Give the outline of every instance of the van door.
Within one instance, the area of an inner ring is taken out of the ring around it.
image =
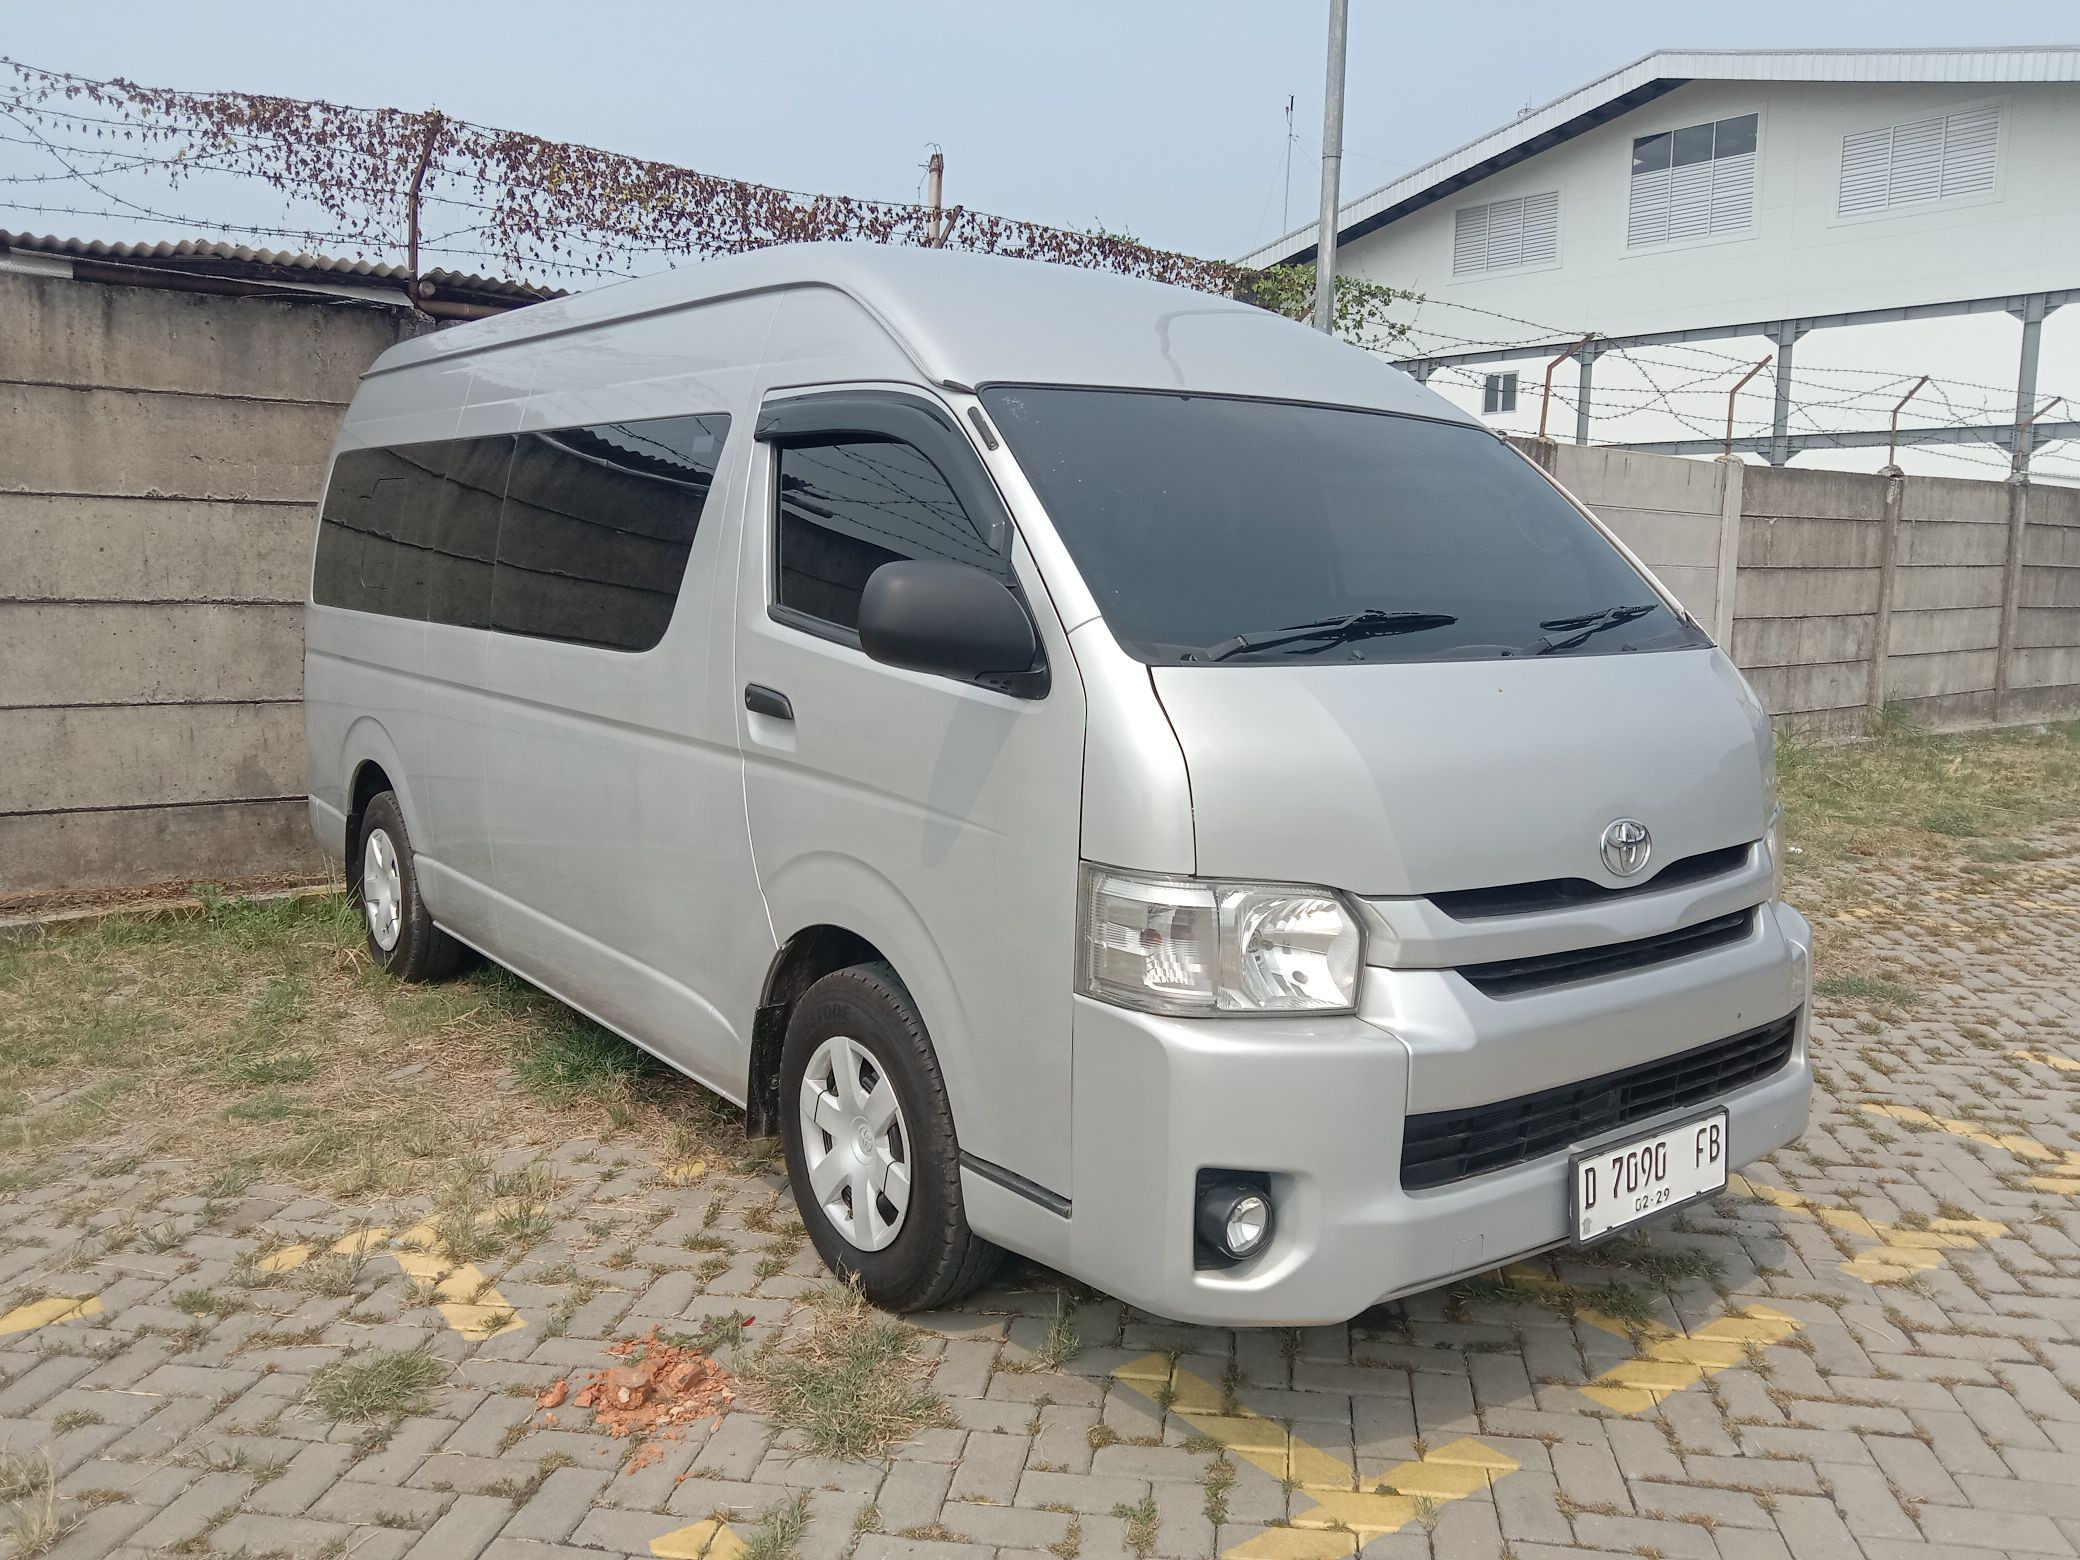
[[[760,913],[742,806],[741,762],[727,683],[729,635],[712,610],[736,558],[718,473],[731,419],[718,412],[522,432],[507,479],[492,587],[486,683],[497,713],[487,734],[486,789],[501,957],[525,974],[732,1097],[742,1092],[743,1048],[713,999],[723,972],[745,961],[762,968],[773,947]]]
[[[919,1005],[947,1081],[962,1150],[1066,1198],[1070,1190],[1070,1029],[1084,704],[1067,641],[986,469],[945,405],[919,391],[850,389],[769,399],[761,414],[750,479],[738,608],[737,671],[753,852],[776,936],[784,941],[809,926],[835,924],[869,940],[887,957]],[[865,657],[856,630],[860,591],[879,564],[905,558],[947,559],[986,568],[1024,591],[1049,664],[1046,687],[990,688],[888,667]]]

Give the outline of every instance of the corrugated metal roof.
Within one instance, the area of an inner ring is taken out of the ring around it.
[[[2080,45],[1995,48],[1759,51],[1662,51],[1647,55],[1339,208],[1339,244],[1572,137],[1692,80],[1856,83],[2047,83],[2080,81]],[[1242,258],[1243,265],[1255,267],[1313,258],[1318,223],[1310,223]]]
[[[279,251],[200,239],[138,243],[111,242],[0,230],[0,249],[179,273],[259,281],[279,280],[309,285],[346,284],[358,294],[405,291],[413,279],[403,266],[299,252]],[[562,291],[510,280],[438,268],[423,272],[420,281],[431,285],[435,296],[455,301],[494,304],[528,303],[563,295]]]

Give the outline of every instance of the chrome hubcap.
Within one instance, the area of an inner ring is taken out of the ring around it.
[[[369,832],[365,845],[362,872],[362,890],[365,913],[372,938],[385,953],[394,950],[400,936],[402,887],[401,871],[395,846],[385,830],[378,828]]]
[[[906,1124],[891,1081],[870,1052],[849,1037],[835,1036],[823,1042],[812,1055],[803,1080],[799,1104],[802,1144],[813,1198],[837,1231],[855,1248],[871,1251],[886,1248],[902,1229],[912,1190]]]

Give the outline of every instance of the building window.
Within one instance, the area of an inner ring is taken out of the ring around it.
[[[1453,275],[1464,276],[1553,264],[1557,261],[1558,191],[1553,191],[1459,208],[1455,214]]]
[[[1837,213],[1842,216],[1864,215],[1960,197],[1990,194],[1995,190],[2001,109],[1993,104],[1844,137]]]
[[[1007,561],[985,540],[950,485],[929,458],[908,444],[888,440],[848,441],[784,447],[778,453],[778,605],[843,629],[857,631],[860,598],[870,575],[884,563],[907,559],[941,559],[978,566],[1002,577]]]
[[[1749,231],[1753,218],[1758,115],[1748,114],[1640,137],[1633,140],[1627,246],[1633,249],[1688,242]]]
[[[1513,371],[1504,373],[1492,373],[1485,376],[1482,409],[1484,416],[1514,412],[1517,404],[1518,374]]]

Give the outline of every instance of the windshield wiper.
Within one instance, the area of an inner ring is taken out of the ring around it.
[[[1586,642],[1590,636],[1631,622],[1655,610],[1659,602],[1640,605],[1617,606],[1575,616],[1541,621],[1538,627],[1549,631],[1569,633],[1569,637],[1557,640],[1543,638],[1531,648],[1538,654],[1547,654],[1576,648]]]
[[[1309,641],[1321,641],[1317,649],[1301,653],[1311,654],[1342,644],[1369,637],[1416,632],[1447,626],[1459,621],[1455,615],[1413,611],[1394,612],[1370,609],[1358,613],[1246,634],[1238,634],[1201,652],[1208,661],[1221,661],[1244,652]]]

